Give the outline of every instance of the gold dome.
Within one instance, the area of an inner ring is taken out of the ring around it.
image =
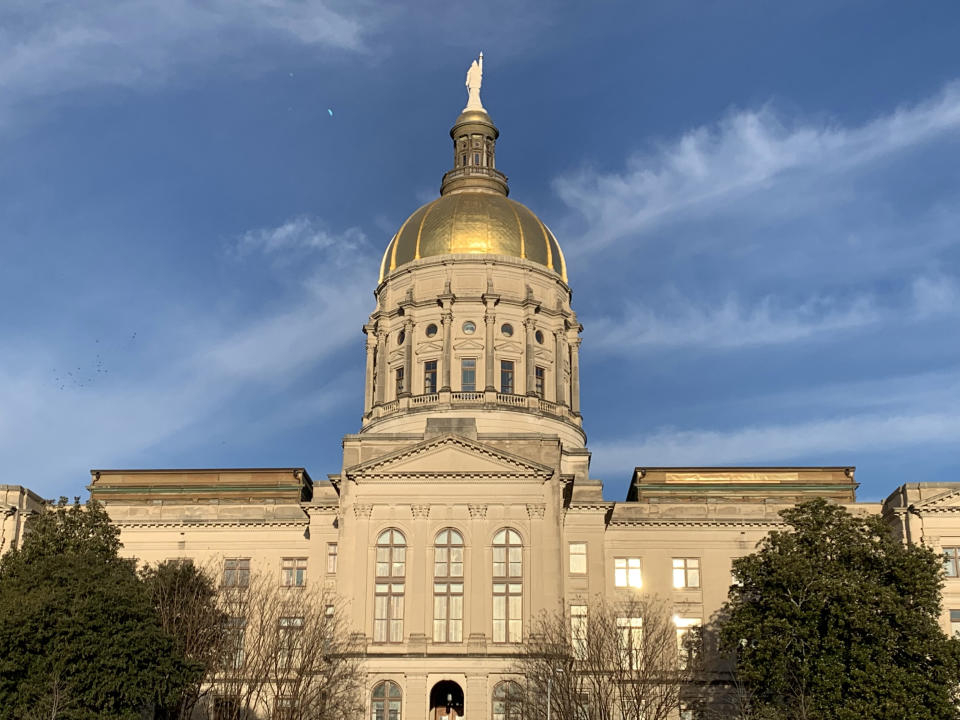
[[[498,193],[478,191],[461,191],[442,196],[418,209],[404,222],[387,247],[380,267],[380,282],[396,268],[415,259],[451,254],[501,255],[530,260],[545,266],[567,281],[566,267],[562,252],[554,235],[538,217],[525,206]]]

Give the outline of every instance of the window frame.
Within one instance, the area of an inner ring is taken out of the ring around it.
[[[642,575],[643,563],[641,557],[618,556],[614,558],[614,586],[618,588],[633,589],[637,590],[642,589],[643,585]],[[623,583],[619,582],[620,573],[621,569],[623,573]],[[635,577],[638,579],[635,585],[632,580]],[[617,565],[622,561],[623,563],[622,568]]]
[[[394,368],[394,374],[395,394],[398,398],[403,394],[405,386],[405,369],[403,365],[400,365]]]
[[[672,584],[674,590],[700,589],[702,585],[700,557],[673,557],[671,566],[672,570]],[[695,583],[690,580],[694,575],[696,579]],[[682,584],[678,584],[678,578],[682,578]]]
[[[641,662],[643,646],[643,617],[619,617],[615,619],[618,635],[618,641],[623,644],[621,649],[627,652],[630,670],[634,670],[638,668]]]
[[[571,575],[586,575],[588,571],[587,550],[587,542],[582,540],[580,541],[568,541],[568,573]],[[582,552],[574,552],[574,546],[582,548]],[[575,568],[575,558],[579,559],[583,562],[576,562],[577,568]],[[582,565],[582,570],[578,568]]]
[[[224,558],[224,564],[222,582],[222,587],[229,588],[244,588],[249,587],[251,557],[232,557],[230,558]]]
[[[516,362],[511,359],[500,359],[500,392],[503,394],[515,394],[516,388]],[[509,378],[509,382],[505,382],[505,378]],[[509,364],[509,368],[505,367]]]
[[[328,575],[333,575],[337,573],[338,559],[338,542],[327,542],[326,565],[326,570]]]
[[[521,698],[523,691],[519,683],[514,680],[507,679],[499,681],[494,687],[491,696],[491,712],[492,720],[521,720],[522,717],[521,708],[518,706],[511,707],[508,703],[511,699],[510,690],[514,691],[512,697]]]
[[[402,720],[403,702],[403,693],[398,683],[392,680],[382,680],[371,689],[371,720]],[[378,715],[378,701],[381,705]],[[393,708],[396,703],[396,709],[395,714]]]
[[[477,372],[478,360],[476,356],[460,357],[460,392],[477,392]],[[468,384],[465,380],[467,371],[472,372],[473,378],[472,383]],[[467,368],[466,363],[472,363],[472,368]]]
[[[534,377],[535,381],[534,392],[540,399],[545,399],[546,379],[546,369],[542,366],[535,366],[535,370]]]
[[[403,642],[403,629],[405,594],[406,555],[407,547],[405,534],[397,528],[390,527],[385,529],[378,534],[375,547],[374,612],[374,623],[373,642],[380,644],[394,644]],[[395,542],[398,535],[401,543]],[[381,572],[385,565],[386,573]],[[386,560],[380,560],[385,556]],[[384,542],[385,537],[389,538]]]
[[[436,394],[438,385],[437,381],[438,377],[438,361],[435,359],[423,361],[424,395]]]
[[[305,586],[307,581],[307,569],[308,557],[285,557],[281,559],[281,585],[284,587],[290,587],[301,588]]]
[[[587,653],[587,642],[589,622],[589,615],[588,606],[584,604],[570,604],[570,618],[571,640],[574,656],[576,659],[581,660],[585,658]]]
[[[498,644],[523,642],[523,560],[524,548],[522,535],[513,527],[503,527],[494,534],[492,546],[493,550],[492,557],[493,623],[492,642]]]
[[[947,579],[955,579],[960,577],[960,547],[952,546],[942,548],[944,575]]]
[[[434,544],[433,596],[434,600],[433,629],[432,635],[434,643],[461,643],[463,639],[464,593],[464,575],[465,545],[462,533],[454,528],[444,528],[435,535]]]

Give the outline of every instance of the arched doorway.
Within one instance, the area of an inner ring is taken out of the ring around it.
[[[442,681],[435,684],[430,693],[430,720],[456,720],[464,715],[464,697],[462,688],[455,681]]]

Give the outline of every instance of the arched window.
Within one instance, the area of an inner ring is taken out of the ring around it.
[[[463,604],[464,585],[463,580],[463,560],[464,546],[462,534],[453,529],[444,529],[439,532],[435,540],[434,569],[434,625],[433,638],[435,642],[462,642]]]
[[[521,716],[522,690],[518,683],[511,681],[505,681],[496,685],[493,692],[492,712],[493,720],[520,720]]]
[[[523,579],[522,556],[522,542],[519,534],[514,529],[506,528],[496,533],[493,544],[493,642],[520,642],[522,638],[522,585]]]
[[[377,540],[376,557],[374,642],[385,642],[398,643],[403,641],[403,627],[405,560],[406,545],[404,536],[399,530],[389,529],[381,533]]]
[[[401,720],[402,693],[398,685],[391,681],[384,681],[375,686],[372,694],[371,713],[371,720]]]

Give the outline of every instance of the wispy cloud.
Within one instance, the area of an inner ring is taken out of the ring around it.
[[[26,109],[26,101],[92,88],[115,87],[142,89],[167,81],[177,69],[221,57],[241,58],[250,47],[274,39],[309,46],[355,52],[366,52],[366,30],[373,21],[367,3],[355,5],[349,12],[338,10],[325,0],[286,1],[282,0],[211,0],[201,3],[190,0],[135,0],[128,2],[89,0],[79,3],[62,0],[15,0],[0,4],[0,127]]]
[[[940,274],[917,277],[912,284],[913,301],[916,313],[921,318],[948,313],[960,313],[960,281],[956,278]]]
[[[772,183],[812,175],[821,178],[866,166],[872,161],[918,145],[960,127],[960,83],[952,83],[934,98],[909,107],[903,107],[860,126],[847,127],[828,122],[800,124],[785,122],[771,107],[733,112],[715,126],[699,127],[646,153],[631,157],[622,171],[602,172],[590,168],[558,178],[553,185],[563,201],[586,220],[591,230],[571,252],[577,252],[640,234],[673,217],[716,210],[720,205],[768,188]]]

